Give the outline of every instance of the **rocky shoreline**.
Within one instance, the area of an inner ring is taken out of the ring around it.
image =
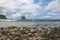
[[[55,28],[50,27],[46,28],[40,28],[40,29],[36,27],[18,27],[14,26],[10,26],[5,28],[0,27],[0,40],[60,40],[60,26],[58,27],[53,27]]]

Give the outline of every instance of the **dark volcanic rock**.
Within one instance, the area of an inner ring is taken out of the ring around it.
[[[7,19],[5,15],[0,15],[0,19]]]
[[[21,16],[23,17],[20,19],[25,20],[26,19],[25,16]]]

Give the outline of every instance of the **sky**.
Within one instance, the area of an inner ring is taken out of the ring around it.
[[[17,19],[20,19],[22,17],[20,16],[26,15],[24,16],[28,19],[60,19],[60,0],[0,0],[0,14],[5,15],[7,15],[5,16],[9,19],[15,19],[13,20]]]

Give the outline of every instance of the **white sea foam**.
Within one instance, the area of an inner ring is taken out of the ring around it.
[[[36,27],[50,27],[48,26],[52,27],[56,26],[60,26],[60,22],[16,22],[10,21],[12,22],[8,21],[3,21],[1,22],[0,23],[0,27],[4,27],[11,26],[15,26],[22,27],[20,26],[24,27],[23,26]]]

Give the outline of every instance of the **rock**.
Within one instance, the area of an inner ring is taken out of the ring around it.
[[[0,15],[0,19],[7,19],[5,15]]]
[[[60,40],[60,28],[59,27],[55,28],[57,27],[49,29],[47,28],[48,29],[42,28],[44,29],[40,30],[36,28],[24,27],[12,27],[11,25],[11,28],[7,27],[8,28],[0,28],[0,40]]]

